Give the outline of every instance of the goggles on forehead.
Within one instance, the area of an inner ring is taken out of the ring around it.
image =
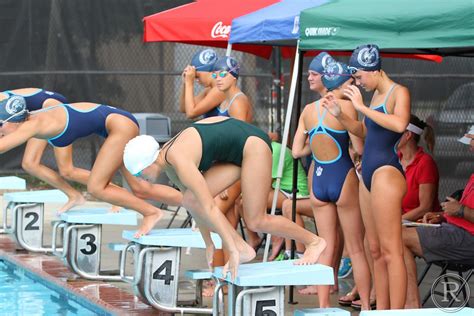
[[[216,80],[218,75],[220,78],[223,78],[227,76],[227,74],[233,71],[238,69],[238,67],[234,67],[228,70],[220,70],[218,73],[214,72],[212,74],[212,78]]]

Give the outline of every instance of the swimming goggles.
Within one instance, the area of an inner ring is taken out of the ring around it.
[[[219,78],[224,78],[226,77],[228,73],[233,72],[231,71],[236,70],[240,67],[236,66],[228,70],[222,70],[217,73],[215,72],[213,72],[211,76],[212,76],[213,79],[217,79],[217,76],[221,77]]]

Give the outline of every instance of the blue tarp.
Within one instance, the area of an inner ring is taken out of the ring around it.
[[[273,45],[288,46],[296,46],[296,42],[299,37],[299,16],[301,11],[310,8],[319,6],[330,1],[328,0],[285,0],[269,6],[246,15],[233,19],[231,29],[230,37],[229,41],[231,44],[236,43],[247,43]]]

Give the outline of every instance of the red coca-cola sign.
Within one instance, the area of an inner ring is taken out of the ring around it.
[[[222,21],[218,21],[213,27],[211,33],[211,37],[214,38],[228,38],[228,34],[230,33],[231,26],[229,25],[224,25]]]

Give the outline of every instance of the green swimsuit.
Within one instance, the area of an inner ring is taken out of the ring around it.
[[[271,141],[267,134],[257,127],[242,121],[231,118],[213,123],[193,123],[192,127],[196,129],[201,137],[202,145],[202,157],[199,166],[199,170],[203,172],[208,170],[214,162],[228,162],[240,166],[242,162],[245,143],[250,136],[255,136],[260,138],[265,141],[271,150]]]

